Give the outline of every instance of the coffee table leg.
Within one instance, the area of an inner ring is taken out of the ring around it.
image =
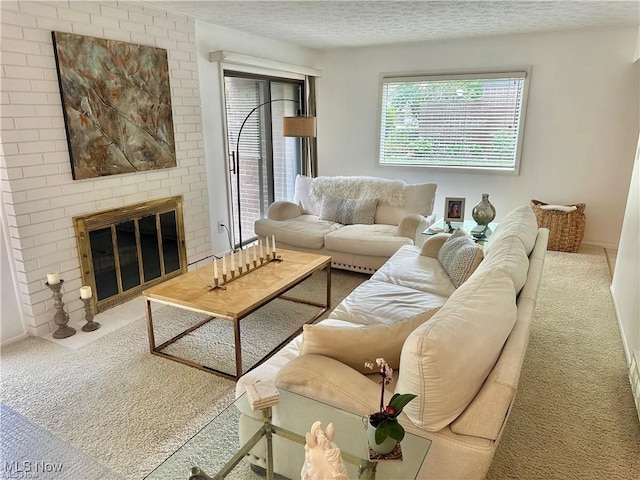
[[[150,303],[149,299],[145,299],[145,307],[147,322],[148,335],[150,350],[153,353],[155,349],[155,339],[152,320],[152,315]]]
[[[235,348],[236,370],[236,380],[242,376],[242,362],[241,343],[240,334],[239,319],[234,319],[234,330]]]

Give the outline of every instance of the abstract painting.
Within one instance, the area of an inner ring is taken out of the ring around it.
[[[109,175],[176,167],[176,161],[167,51],[159,48],[60,32],[52,33],[73,176],[76,180]]]

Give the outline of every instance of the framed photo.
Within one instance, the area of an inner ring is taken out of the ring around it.
[[[445,197],[445,203],[444,222],[464,222],[465,204],[465,198],[461,197]]]

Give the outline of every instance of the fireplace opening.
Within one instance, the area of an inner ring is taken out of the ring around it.
[[[95,311],[100,312],[129,300],[140,294],[146,288],[186,272],[186,254],[182,213],[182,195],[138,204],[74,218],[83,278],[83,284],[93,286]]]

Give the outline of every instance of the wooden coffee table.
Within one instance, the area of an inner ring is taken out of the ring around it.
[[[224,289],[210,289],[213,279],[213,265],[204,266],[159,284],[143,291],[145,302],[150,353],[166,358],[215,374],[235,380],[243,374],[242,367],[242,345],[240,331],[240,321],[274,299],[279,298],[318,307],[319,311],[305,323],[312,323],[330,308],[331,284],[331,257],[303,252],[279,249],[277,253],[281,261],[273,261],[226,284]],[[235,355],[236,375],[161,351],[166,347],[212,320],[214,318],[230,320],[234,330]],[[161,344],[156,346],[151,308],[151,301],[183,309],[206,314],[211,316]],[[316,272],[326,269],[326,299],[324,304],[282,295],[302,282]],[[262,363],[300,333],[302,326],[249,369],[250,370]]]

